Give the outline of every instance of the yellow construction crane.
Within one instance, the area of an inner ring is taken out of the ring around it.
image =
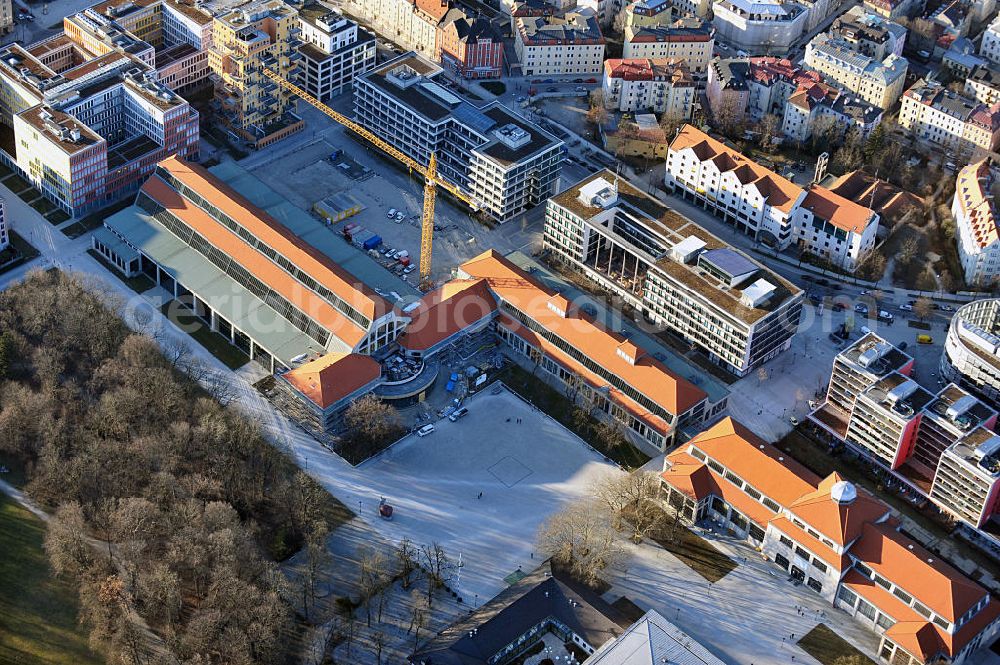
[[[411,170],[420,173],[425,179],[422,223],[419,273],[421,286],[429,286],[431,282],[432,251],[434,227],[434,211],[436,188],[441,187],[476,211],[480,205],[452,184],[440,178],[437,174],[437,164],[435,154],[431,154],[428,165],[424,166],[368,129],[329,107],[296,85],[284,79],[271,69],[264,67],[263,72],[269,79],[296,95],[387,154],[393,157],[405,165]]]

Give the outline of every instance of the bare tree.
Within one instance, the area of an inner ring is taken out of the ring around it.
[[[57,575],[68,575],[77,576],[92,564],[93,553],[86,537],[87,524],[81,506],[75,502],[67,502],[59,507],[49,522],[45,536],[44,545],[50,564]]]
[[[380,551],[365,547],[358,552],[358,567],[360,595],[361,603],[366,611],[366,625],[371,628],[372,610],[371,612],[372,602],[378,594],[382,592],[387,582],[386,568],[387,564],[386,557]]]
[[[327,545],[327,540],[329,533],[329,528],[325,522],[317,520],[307,533],[305,545],[306,561],[306,570],[303,582],[303,612],[308,621],[311,611],[315,610],[317,595],[317,588],[320,571],[330,562],[331,558]]]
[[[450,560],[440,543],[435,542],[430,545],[424,545],[421,550],[427,583],[427,606],[431,606],[433,599],[433,592],[444,585],[447,581],[446,573],[450,564]]]
[[[907,264],[915,258],[919,247],[917,239],[912,235],[910,235],[902,241],[899,248],[896,253],[896,259],[902,264]]]
[[[613,18],[612,25],[613,32],[617,34],[623,34],[628,24],[629,9],[629,5],[625,5]]]
[[[678,130],[686,124],[687,120],[678,114],[669,112],[664,112],[659,119],[659,126],[663,131],[668,141],[672,141]]]
[[[555,562],[562,565],[573,575],[588,584],[595,584],[604,570],[618,561],[623,553],[616,531],[610,526],[600,505],[595,502],[580,501],[551,516],[543,523],[539,531],[539,549],[552,557]]]
[[[410,622],[407,631],[408,635],[412,630],[414,637],[414,648],[415,650],[419,643],[421,629],[427,626],[429,618],[430,606],[421,595],[414,599],[411,608]]]
[[[922,321],[928,317],[933,312],[933,302],[929,298],[921,296],[913,303],[913,313]]]
[[[608,111],[606,107],[604,95],[602,90],[596,89],[590,93],[590,107],[587,113],[586,118],[589,123],[598,127],[604,125],[608,119]]]
[[[382,653],[386,643],[386,636],[384,632],[380,630],[378,630],[373,633],[372,638],[376,659],[376,665],[382,665]]]
[[[418,550],[408,538],[404,538],[397,546],[395,552],[401,584],[403,589],[409,589],[412,582],[412,575],[419,567],[417,560]]]
[[[781,118],[774,114],[766,114],[761,120],[756,128],[760,133],[760,146],[766,151],[771,151],[773,147],[773,139],[777,137],[781,129],[782,125]]]
[[[344,422],[351,431],[369,440],[376,441],[383,441],[388,439],[395,433],[401,431],[398,415],[394,408],[386,404],[373,395],[369,394],[352,402],[345,412],[344,417]]]
[[[595,488],[593,494],[597,500],[603,503],[609,514],[613,528],[620,530],[626,524],[631,528],[633,541],[638,542],[655,530],[664,512],[653,503],[659,489],[658,477],[653,473],[637,471],[629,474],[612,473],[606,476]]]

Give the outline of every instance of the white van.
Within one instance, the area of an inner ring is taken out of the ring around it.
[[[427,424],[417,430],[417,436],[422,438],[434,432],[436,428],[433,424]]]

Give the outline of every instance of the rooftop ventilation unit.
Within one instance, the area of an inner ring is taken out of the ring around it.
[[[598,178],[581,187],[578,198],[580,202],[588,206],[597,207],[604,209],[608,209],[618,202],[618,195],[617,188],[609,182],[603,178]]]
[[[774,295],[777,286],[762,278],[755,281],[742,291],[741,302],[746,306],[752,308],[756,308],[768,301]]]
[[[893,347],[887,342],[879,342],[864,351],[859,355],[858,362],[862,367],[869,368],[874,366],[883,358],[884,358]]]
[[[947,419],[954,421],[971,409],[978,401],[976,398],[969,395],[964,395],[949,406],[946,412]]]
[[[671,258],[679,263],[688,264],[692,263],[700,252],[707,246],[705,242],[695,236],[689,236],[672,247],[670,251]]]
[[[386,79],[398,87],[404,89],[420,81],[422,78],[417,72],[408,66],[403,64],[389,71],[386,75]]]
[[[495,137],[511,149],[518,149],[530,143],[531,138],[531,134],[522,128],[512,123],[510,123],[497,128],[493,133]]]

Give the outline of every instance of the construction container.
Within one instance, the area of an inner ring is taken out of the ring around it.
[[[324,218],[331,223],[341,221],[354,215],[361,211],[363,207],[356,199],[345,193],[337,193],[315,203],[312,208],[318,215]]]
[[[363,249],[367,250],[374,249],[378,247],[383,243],[382,238],[378,235],[373,235],[373,236],[364,241],[362,245]]]

